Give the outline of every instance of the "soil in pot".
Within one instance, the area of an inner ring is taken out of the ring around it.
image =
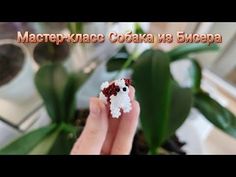
[[[87,109],[79,109],[81,110],[77,110],[75,114],[75,118],[73,122],[75,122],[75,125],[78,126],[84,127],[86,123],[87,118],[89,114],[89,110]]]
[[[131,152],[131,155],[144,155],[148,154],[149,148],[146,141],[142,130],[139,129],[136,133],[134,138]]]
[[[49,63],[54,62],[52,63],[59,62],[63,62],[68,58],[70,51],[69,43],[65,42],[61,44],[57,45],[54,43],[46,42],[48,43],[40,43],[35,47],[33,55],[34,55],[34,60],[40,65],[47,63]]]
[[[149,149],[148,145],[144,136],[143,130],[139,129],[138,129],[135,135],[133,142],[131,153],[131,155],[147,155],[149,151]],[[161,147],[163,149],[168,153],[164,153],[166,154],[172,154],[185,155],[186,153],[182,148],[185,144],[185,142],[181,142],[177,136],[175,135],[171,136],[166,142],[165,141]],[[87,109],[81,109],[76,111],[75,117],[73,121],[77,127],[81,128],[77,135],[77,137],[79,137],[86,123],[86,120],[89,114],[89,110]],[[165,154],[160,152],[159,154]]]
[[[186,152],[182,150],[183,145],[185,145],[185,143],[180,141],[176,135],[174,135],[171,137],[165,142],[163,144],[161,147],[165,152],[159,152],[160,155],[168,154],[172,154],[185,155],[186,153]],[[132,148],[131,153],[131,155],[147,155],[149,151],[149,148],[147,143],[145,139],[143,131],[140,128],[136,133],[134,139]]]
[[[19,73],[22,68],[24,64],[24,54],[21,48],[13,44],[2,44],[4,45],[0,45],[0,86],[1,86],[9,82]]]
[[[170,137],[170,139],[169,139],[162,145],[162,149],[163,148],[169,152],[171,154],[186,155],[186,153],[182,148],[186,143],[179,140],[180,139],[176,136],[178,135],[172,135],[174,136]]]

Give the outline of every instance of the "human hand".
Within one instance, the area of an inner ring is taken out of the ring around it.
[[[90,99],[90,113],[87,119],[85,127],[79,138],[77,140],[72,148],[71,155],[94,154],[98,155],[99,154],[106,154],[104,155],[113,154],[129,154],[131,150],[134,136],[138,123],[138,119],[140,111],[140,107],[138,102],[134,98],[135,89],[131,85],[129,88],[129,96],[131,100],[132,110],[128,113],[123,113],[119,119],[111,118],[109,107],[102,102],[99,98],[94,97]]]

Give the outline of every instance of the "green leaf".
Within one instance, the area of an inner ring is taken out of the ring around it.
[[[76,108],[76,94],[79,89],[86,81],[91,74],[86,74],[81,71],[81,72],[76,73],[71,73],[67,81],[67,83],[65,89],[65,93],[63,99],[64,106],[65,112],[66,113],[64,117],[65,117],[65,122],[69,122],[69,121],[73,120],[75,114]]]
[[[236,116],[231,112],[229,110],[222,106],[217,102],[213,99],[207,94],[203,92],[198,92],[200,93],[195,94],[194,105],[206,118],[207,119],[217,127],[228,134],[236,138]]]
[[[134,85],[136,89],[136,95],[141,107],[141,112],[140,114],[141,122],[145,137],[149,145],[151,153],[154,154],[157,152],[157,148],[165,141],[169,138],[175,133],[176,129],[180,127],[187,117],[190,111],[192,104],[192,93],[190,88],[183,88],[178,85],[175,81],[171,79],[169,58],[167,54],[161,51],[157,50],[147,50],[142,54],[134,65],[134,72],[132,77]]]
[[[68,28],[72,34],[81,33],[83,32],[83,23],[81,22],[69,22],[67,26],[68,26]]]
[[[195,43],[191,44],[186,44],[178,46],[168,52],[169,57],[170,55],[171,61],[177,61],[175,60],[181,59],[192,53],[196,53],[206,51],[212,51],[217,50],[220,48],[215,44],[211,44],[211,45],[199,43]]]
[[[65,113],[63,108],[64,106],[63,104],[64,90],[66,86],[68,77],[68,74],[65,69],[61,64],[49,64],[41,67],[40,68],[36,74],[35,79],[35,83],[36,87],[43,99],[48,113],[54,122],[59,122],[63,120]]]
[[[122,58],[118,59],[110,60],[107,62],[107,71],[110,72],[115,71],[119,71],[126,62],[127,60],[127,58],[123,59],[124,58],[120,59]],[[134,63],[133,61],[132,64]]]
[[[116,58],[122,57],[120,58],[127,58],[129,54],[129,53],[125,45],[123,45],[116,54],[117,55],[112,56]]]
[[[141,107],[141,111],[140,115],[143,131],[144,129],[144,134],[151,150],[153,154],[156,152],[156,148],[161,145],[165,138],[167,132],[168,126],[169,113],[171,97],[171,88],[170,71],[169,64],[170,60],[167,54],[159,50],[154,50],[150,49],[145,51],[134,64],[134,72],[132,77],[136,90],[136,96],[140,103]]]
[[[72,133],[73,136],[76,137],[77,133],[80,131],[81,127],[79,127],[66,123],[62,123],[61,125],[61,129],[62,129],[67,132],[70,133]]]
[[[74,118],[74,114],[76,110],[76,101],[75,96],[78,89],[80,85],[78,78],[76,74],[71,74],[68,78],[65,88],[62,103],[63,101],[64,109],[63,107],[64,111],[63,120],[66,122],[70,121]]]
[[[58,150],[58,154],[68,154],[69,151],[76,139],[76,136],[79,130],[79,128],[75,126],[65,123],[61,123],[54,131],[51,135],[46,138],[35,147],[30,153],[31,154],[53,154],[54,149],[60,149],[60,153]],[[62,138],[65,134],[68,135],[68,138],[64,138],[65,140],[65,142]],[[68,139],[71,144],[69,147],[66,145],[63,144],[68,144]],[[60,140],[62,144],[58,144],[58,140]],[[58,146],[60,147],[55,147]],[[66,152],[68,153],[65,153]]]
[[[57,127],[56,124],[51,124],[51,125],[41,128],[38,129],[28,133],[19,138],[2,149],[0,150],[0,154],[26,154],[28,153],[45,138],[51,134],[56,128]]]
[[[191,109],[193,100],[192,93],[190,88],[183,88],[179,86],[176,82],[172,81],[171,84],[172,88],[171,89],[172,93],[171,94],[171,100],[170,115],[168,132],[167,133],[165,139],[167,139],[173,135],[174,135],[176,131],[183,123],[189,114],[189,113]]]
[[[106,65],[107,71],[109,72],[116,71],[120,70],[125,63],[129,57],[130,55],[127,50],[125,46],[123,46],[114,56],[109,59]]]
[[[63,129],[62,129],[57,137],[57,138],[54,144],[50,150],[48,154],[51,155],[66,155],[70,154],[70,152],[76,140],[76,138],[73,133],[68,133],[68,131],[67,131]]]
[[[202,76],[201,67],[199,63],[194,59],[189,60],[191,61],[192,65],[190,69],[190,76],[192,80],[192,87],[191,85],[193,93],[195,93],[199,91],[200,91],[201,82]]]
[[[47,110],[49,115],[52,119],[54,121],[58,123],[71,121],[74,117],[76,109],[76,101],[75,96],[78,89],[87,79],[89,75],[82,72],[76,73],[67,73],[66,69],[64,68],[62,64],[50,64],[42,66],[36,74],[35,79],[35,83],[38,90],[44,101]]]
[[[139,23],[135,23],[135,34],[144,34],[145,33]]]
[[[55,142],[57,137],[59,134],[60,130],[60,126],[56,126],[58,127],[48,136],[43,140],[29,152],[29,155],[44,155],[48,154],[49,151]]]

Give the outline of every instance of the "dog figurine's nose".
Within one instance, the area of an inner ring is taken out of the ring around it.
[[[123,87],[123,88],[124,93],[127,89],[126,87]]]

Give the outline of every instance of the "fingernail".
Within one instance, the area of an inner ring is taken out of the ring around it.
[[[95,116],[99,116],[100,114],[100,108],[99,103],[95,98],[91,98],[90,101],[90,114],[94,115]]]

